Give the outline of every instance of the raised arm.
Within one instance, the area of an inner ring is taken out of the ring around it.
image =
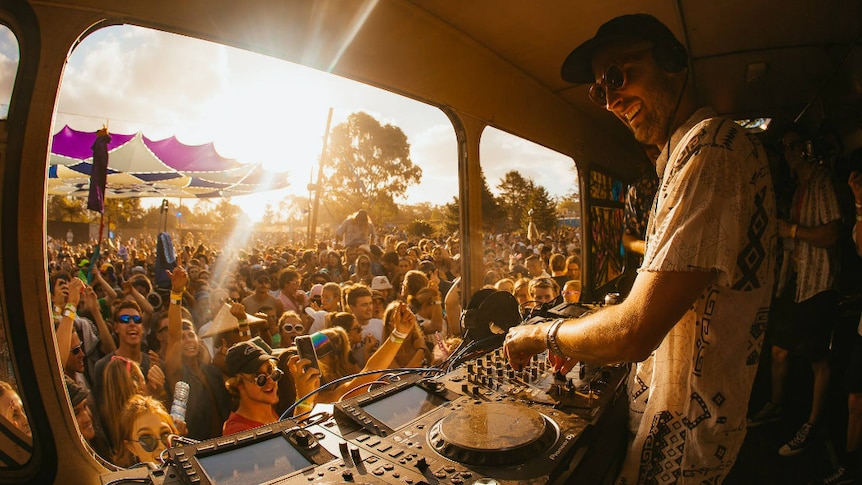
[[[97,326],[99,334],[100,349],[105,355],[115,351],[117,347],[110,330],[105,322],[101,312],[101,307],[99,303],[98,298],[93,288],[89,286],[85,286],[84,291],[84,295],[85,303],[92,316],[94,322]]]
[[[166,270],[171,280],[171,293],[168,314],[168,332],[167,349],[165,355],[165,367],[169,388],[173,388],[174,383],[182,376],[182,296],[188,281],[188,276],[184,267],[178,266],[172,271]]]

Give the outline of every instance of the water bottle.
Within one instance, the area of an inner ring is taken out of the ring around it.
[[[170,414],[174,422],[181,421],[185,422],[186,411],[189,392],[189,384],[183,381],[178,381],[175,385],[173,402],[171,407]]]

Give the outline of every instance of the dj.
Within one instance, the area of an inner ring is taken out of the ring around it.
[[[562,67],[562,78],[573,83],[590,84],[590,98],[619,118],[642,144],[654,145],[662,151],[655,163],[660,185],[647,232],[645,257],[627,300],[583,318],[514,327],[508,333],[504,347],[512,366],[520,368],[534,355],[549,348],[552,362],[561,367],[565,358],[596,363],[641,362],[630,384],[630,421],[634,435],[618,481],[622,483],[720,483],[730,471],[745,437],[748,401],[760,353],[772,286],[776,229],[774,195],[766,156],[759,143],[731,120],[718,117],[710,108],[698,108],[688,72],[686,51],[665,25],[649,15],[629,15],[612,19],[600,27],[595,36],[571,52]]]

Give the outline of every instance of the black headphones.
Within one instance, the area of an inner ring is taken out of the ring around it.
[[[654,41],[653,52],[654,58],[659,66],[668,73],[677,73],[688,66],[688,56],[685,48],[675,37],[665,37]]]

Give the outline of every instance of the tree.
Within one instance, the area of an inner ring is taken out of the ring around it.
[[[105,220],[108,220],[119,223],[139,222],[143,215],[140,198],[105,198],[104,212]]]
[[[539,230],[546,233],[556,229],[558,223],[555,203],[545,188],[538,185],[534,187],[529,199],[528,210],[532,210],[532,220]],[[530,220],[530,215],[525,213],[525,219],[521,220],[525,228]]]
[[[366,208],[375,223],[380,224],[387,217],[398,213],[394,200],[404,196],[408,187],[419,182],[422,175],[422,169],[414,165],[410,157],[410,147],[406,136],[400,128],[389,124],[383,125],[367,113],[358,112],[350,115],[346,121],[332,129],[329,146],[329,158],[324,170],[324,178],[319,183],[321,198],[333,214],[340,220],[360,208]]]
[[[485,232],[494,233],[504,232],[506,225],[506,214],[502,209],[498,203],[498,199],[494,197],[490,190],[483,172],[480,172],[482,183],[481,197],[482,217],[482,227]],[[453,202],[443,205],[442,212],[443,224],[447,232],[451,233],[459,230],[460,225],[459,212],[459,197],[453,197]]]
[[[86,206],[87,199],[81,198],[75,198],[58,195],[49,195],[47,199],[47,219],[55,221],[76,222],[90,222],[90,214]]]
[[[405,230],[408,234],[420,238],[429,237],[434,234],[434,229],[432,225],[427,222],[423,220],[415,220],[408,224]]]
[[[513,170],[506,173],[497,186],[500,194],[498,197],[499,204],[505,218],[504,231],[514,232],[526,230],[528,221],[527,214],[529,207],[528,203],[535,189],[535,185],[533,181],[524,177],[517,170]]]

